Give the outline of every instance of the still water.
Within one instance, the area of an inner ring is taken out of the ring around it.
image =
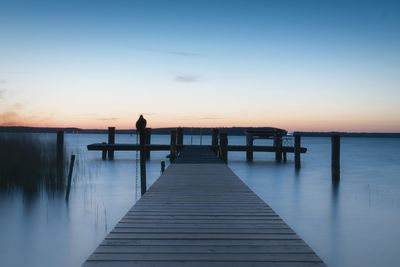
[[[255,153],[254,163],[247,163],[243,152],[229,152],[229,165],[238,176],[279,214],[319,255],[330,267],[385,266],[400,266],[400,227],[400,139],[368,138],[342,138],[342,179],[339,186],[333,188],[330,178],[330,138],[302,138],[302,145],[308,148],[308,153],[302,156],[302,169],[298,172],[294,171],[293,155],[289,154],[287,163],[276,164],[272,153]],[[79,266],[93,251],[107,234],[135,202],[140,193],[135,152],[116,152],[115,161],[101,161],[101,152],[86,151],[86,144],[106,141],[108,136],[101,134],[66,134],[67,155],[75,154],[77,158],[69,204],[64,201],[64,194],[55,192],[41,192],[34,196],[26,196],[18,191],[0,193],[0,266]],[[152,152],[151,159],[148,165],[148,186],[160,176],[160,162],[165,159],[167,152]],[[117,135],[116,141],[122,143],[136,143],[136,136]],[[154,135],[151,143],[168,143],[170,136]],[[185,136],[185,144],[199,144],[199,136]],[[245,144],[245,137],[229,137],[229,144]],[[204,145],[210,143],[210,138],[206,135],[202,140]],[[39,138],[56,138],[50,134],[43,135]],[[256,140],[255,144],[262,144],[269,141]]]

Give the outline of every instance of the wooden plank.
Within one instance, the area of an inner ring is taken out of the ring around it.
[[[205,266],[266,266],[285,267],[326,266],[312,250],[273,210],[247,187],[226,165],[221,163],[211,151],[204,151],[198,147],[190,151],[184,149],[180,156],[188,158],[179,159],[169,166],[157,181],[151,186],[146,194],[132,207],[84,264],[85,267],[92,266]],[[202,164],[193,163],[196,159],[197,152]]]
[[[314,253],[236,253],[165,253],[94,253],[88,260],[119,261],[226,261],[227,258],[231,261],[242,262],[276,262],[283,261],[288,262],[292,261],[313,262],[322,262]]]
[[[310,253],[314,252],[307,246],[303,245],[247,245],[248,246],[242,245],[210,246],[204,245],[201,246],[197,245],[192,245],[188,246],[180,245],[171,246],[159,245],[144,246],[140,245],[132,246],[134,245],[100,245],[96,251],[96,253],[155,253],[153,252],[162,253],[211,253],[209,252],[218,253],[287,253]]]

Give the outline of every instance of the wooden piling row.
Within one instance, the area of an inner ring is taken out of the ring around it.
[[[108,127],[108,144],[115,144],[115,127]],[[108,158],[109,160],[113,160],[114,158],[114,151],[113,149],[109,149],[108,152]]]
[[[176,130],[172,130],[171,132],[170,141],[170,162],[173,162],[175,159],[177,155],[177,148],[176,144],[177,140],[177,132]]]
[[[340,135],[333,135],[331,138],[331,166],[332,182],[334,183],[338,183],[340,180]]]
[[[251,133],[249,133],[249,130],[251,130],[251,128],[247,128],[248,132],[246,134],[246,144],[247,148],[246,155],[246,160],[248,161],[252,161],[253,159],[253,137]]]
[[[226,163],[228,162],[228,140],[227,133],[220,133],[220,146],[219,155],[222,160]]]
[[[301,145],[301,136],[299,135],[295,135],[294,138],[295,138],[294,145],[294,151],[295,165],[295,169],[297,169],[297,170],[301,168],[301,155],[300,151]]]

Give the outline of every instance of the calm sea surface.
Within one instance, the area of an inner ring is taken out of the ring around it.
[[[302,145],[308,148],[308,153],[302,156],[302,168],[299,173],[294,170],[293,155],[289,154],[287,163],[276,164],[272,153],[255,153],[254,163],[245,162],[245,153],[229,152],[229,165],[238,176],[279,214],[319,255],[330,267],[400,266],[400,184],[400,139],[366,138],[342,138],[342,180],[338,187],[332,187],[330,176],[330,138],[302,138]],[[86,144],[106,141],[108,136],[100,134],[66,134],[67,155],[76,154],[77,160],[73,177],[73,186],[68,205],[64,199],[64,194],[49,192],[41,192],[35,196],[28,197],[17,191],[0,194],[0,266],[79,266],[93,251],[106,235],[137,200],[141,185],[137,182],[136,152],[116,152],[115,161],[101,161],[101,152],[86,151]],[[160,162],[165,159],[167,152],[153,152],[148,167],[148,186],[160,176]],[[122,143],[136,143],[136,136],[117,135],[116,141]],[[151,143],[169,143],[169,136],[154,135]],[[229,144],[245,144],[245,137],[229,137]],[[199,136],[185,136],[185,143],[199,144]],[[55,138],[54,134],[41,134],[39,138]],[[202,139],[203,144],[210,144],[210,138],[206,136]],[[269,141],[256,140],[255,144],[263,144]]]

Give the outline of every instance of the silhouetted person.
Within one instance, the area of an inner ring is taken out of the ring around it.
[[[140,115],[140,116],[136,123],[136,129],[139,131],[143,131],[146,127],[147,123],[146,119],[144,119],[143,115]]]

